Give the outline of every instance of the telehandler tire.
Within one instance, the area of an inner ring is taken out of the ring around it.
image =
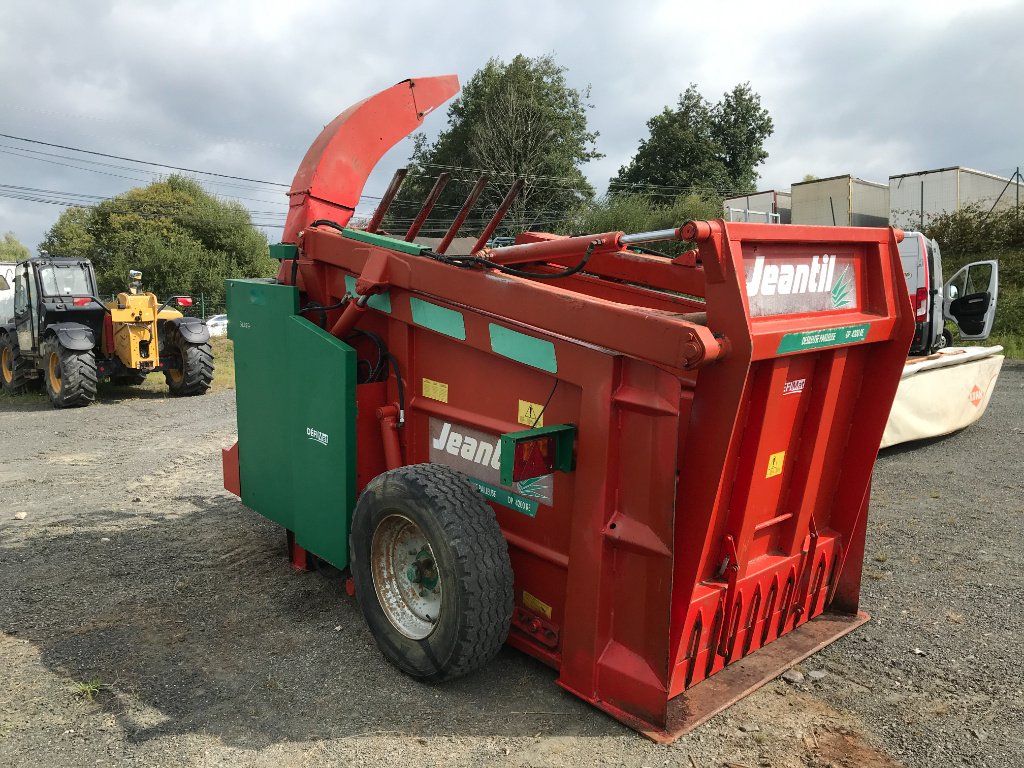
[[[28,372],[31,367],[30,361],[21,356],[19,348],[15,340],[6,333],[0,333],[0,384],[6,393],[11,395],[18,394],[25,390],[28,383]]]
[[[387,659],[409,675],[427,681],[451,680],[479,669],[498,653],[508,635],[513,611],[513,576],[506,543],[492,510],[477,489],[459,472],[440,464],[420,464],[398,468],[379,475],[367,485],[355,509],[350,540],[351,566],[358,602],[378,646]]]
[[[175,396],[187,396],[202,395],[210,388],[213,378],[213,357],[209,342],[195,343],[188,342],[175,326],[167,324],[164,332],[168,334],[165,349],[172,351],[181,359],[181,367],[169,368],[164,369],[165,379],[170,393]]]
[[[63,408],[87,406],[95,400],[97,388],[97,369],[94,350],[79,351],[66,349],[56,338],[50,338],[44,342],[41,348],[46,388],[50,400],[54,407]]]

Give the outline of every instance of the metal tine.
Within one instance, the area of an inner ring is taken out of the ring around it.
[[[490,221],[483,231],[470,253],[475,254],[483,248],[504,217],[515,200],[521,192],[525,185],[525,178],[520,178],[515,181],[506,196]]]
[[[442,173],[437,179],[434,185],[423,204],[421,209],[404,238],[405,242],[412,242],[415,238],[437,201],[450,178],[450,174],[446,173]]]
[[[386,191],[365,230],[371,233],[376,232],[382,223],[383,219],[391,205],[397,195],[407,173],[408,168],[399,168],[396,171]]]
[[[485,174],[482,174],[470,192],[463,205],[446,233],[436,249],[436,253],[440,254],[444,254],[454,239],[465,220],[489,181],[489,177]]]

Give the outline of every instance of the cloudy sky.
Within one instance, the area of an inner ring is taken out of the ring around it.
[[[847,173],[884,183],[890,175],[958,164],[1007,176],[1024,163],[1024,0],[804,2],[749,3],[621,2],[453,2],[395,0],[389,3],[263,2],[240,0],[107,0],[3,0],[0,11],[0,133],[19,138],[0,138],[0,233],[9,230],[33,249],[63,209],[49,200],[91,202],[152,181],[167,170],[21,141],[32,140],[182,167],[288,184],[305,150],[324,124],[353,102],[410,76],[456,73],[464,83],[488,58],[553,53],[574,87],[591,87],[590,123],[606,156],[583,169],[600,192],[646,134],[645,122],[693,82],[713,101],[737,83],[749,81],[776,122],[759,188],[785,189],[808,173],[823,177]],[[282,223],[286,209],[283,187],[203,177],[208,189],[221,196],[239,198],[263,224]],[[408,158],[412,142],[404,141],[385,157],[364,193],[380,195],[394,170]],[[434,134],[444,123],[440,110],[424,126]]]

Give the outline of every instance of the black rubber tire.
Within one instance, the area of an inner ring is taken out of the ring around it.
[[[95,400],[97,388],[97,366],[93,350],[78,351],[66,349],[56,338],[51,337],[45,341],[41,347],[43,371],[48,396],[54,407],[63,408],[87,406]]]
[[[355,509],[350,540],[351,568],[360,607],[380,650],[390,662],[409,675],[427,681],[451,680],[480,669],[498,653],[509,633],[513,609],[513,576],[506,543],[492,510],[475,487],[463,475],[445,465],[421,464],[402,467],[379,475],[367,485]],[[417,525],[432,548],[442,589],[441,608],[435,628],[422,640],[411,639],[396,629],[383,610],[375,587],[369,558],[374,532],[383,519],[397,512]]]
[[[951,332],[947,329],[943,329],[940,339],[937,345],[938,350],[950,347],[953,345],[953,338]]]
[[[29,381],[29,373],[32,367],[32,362],[21,356],[19,347],[15,338],[4,332],[0,334],[0,384],[6,393],[12,395],[19,394],[25,390]]]
[[[145,382],[148,374],[142,371],[132,371],[124,373],[118,374],[111,377],[111,383],[118,386],[132,386],[139,385]]]
[[[204,394],[211,386],[214,368],[212,352],[209,341],[197,344],[188,342],[175,325],[168,323],[163,326],[163,332],[167,334],[167,338],[161,347],[181,360],[181,367],[164,369],[165,379],[171,395],[178,396],[192,396]]]

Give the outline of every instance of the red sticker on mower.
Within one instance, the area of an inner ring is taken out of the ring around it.
[[[969,401],[976,407],[980,406],[984,397],[984,393],[976,384],[969,394]]]

